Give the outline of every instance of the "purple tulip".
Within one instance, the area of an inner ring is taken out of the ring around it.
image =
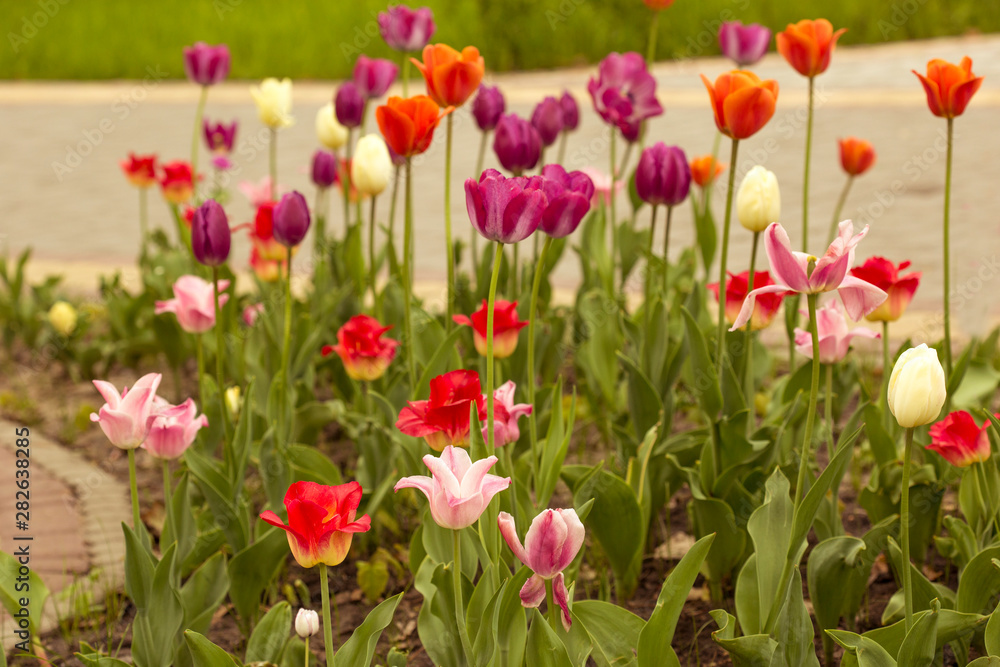
[[[644,201],[653,205],[677,206],[687,197],[690,188],[691,174],[688,161],[683,150],[676,146],[668,146],[661,141],[643,150],[637,166],[635,180],[638,196]]]
[[[771,32],[768,28],[758,24],[745,25],[738,21],[723,22],[719,29],[718,38],[720,47],[723,54],[735,62],[738,67],[742,68],[755,64],[760,61],[767,52],[771,37]]]
[[[373,59],[360,55],[353,71],[353,80],[363,98],[367,100],[380,97],[385,94],[396,78],[398,71],[398,66],[389,60],[383,59]]]
[[[487,169],[482,174],[478,182],[474,179],[468,179],[465,184],[467,208],[471,223],[484,238],[506,244],[516,243],[529,237],[539,226],[548,202],[542,188],[544,179],[538,176],[505,178],[498,170]]]
[[[228,154],[233,150],[238,123],[235,120],[228,126],[221,122],[213,124],[206,118],[203,123],[203,129],[205,141],[210,151],[214,153]]]
[[[231,232],[226,214],[222,206],[213,199],[209,199],[196,209],[192,220],[191,231],[191,239],[193,254],[200,263],[207,266],[220,266],[226,262],[230,253],[231,241]]]
[[[228,75],[230,68],[230,53],[228,47],[224,44],[212,46],[202,42],[197,42],[192,46],[183,48],[184,69],[188,80],[202,86],[214,85],[223,81]]]
[[[305,197],[296,191],[284,195],[274,209],[273,218],[273,236],[282,245],[288,248],[296,247],[306,237],[310,224],[310,213]]]
[[[533,168],[537,165],[541,150],[541,139],[537,130],[527,121],[514,114],[504,114],[496,126],[496,132],[494,140],[494,150],[502,166],[516,175]]]
[[[323,150],[317,150],[313,156],[311,168],[311,178],[313,183],[319,188],[323,189],[328,188],[336,182],[338,170],[337,157],[331,152]]]
[[[543,167],[542,174],[544,191],[548,200],[539,229],[551,237],[558,238],[564,237],[574,232],[590,208],[590,203],[595,190],[592,180],[581,171],[566,172],[564,168],[557,164],[550,164]]]
[[[532,114],[531,125],[537,130],[543,146],[548,147],[555,142],[564,126],[563,111],[561,104],[555,97],[548,96],[537,105]]]
[[[335,110],[338,121],[347,128],[355,128],[361,126],[365,108],[365,99],[358,87],[353,81],[347,81],[340,86],[335,97]]]
[[[389,7],[386,12],[379,12],[378,17],[379,28],[383,38],[389,47],[395,50],[405,52],[415,52],[421,50],[430,40],[436,29],[431,9],[426,7],[412,9],[403,5]]]
[[[560,99],[560,104],[563,111],[563,131],[572,131],[576,130],[579,124],[579,107],[575,98],[566,90]]]
[[[643,120],[663,114],[663,109],[656,97],[656,79],[648,72],[644,58],[634,51],[625,54],[611,53],[599,64],[598,78],[591,78],[588,83],[588,91],[592,98],[595,109],[605,122],[619,128],[627,140],[634,141],[638,138],[640,126]]]
[[[476,98],[472,101],[472,113],[479,129],[485,132],[495,129],[505,109],[505,99],[498,87],[491,87],[480,84]]]

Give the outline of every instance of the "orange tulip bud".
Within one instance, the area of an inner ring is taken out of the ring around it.
[[[831,24],[827,19],[806,20],[787,26],[786,30],[776,35],[777,49],[790,65],[803,76],[812,77],[825,72],[829,65],[830,59],[838,39],[847,29],[841,29],[834,32]]]
[[[426,95],[418,95],[410,98],[390,97],[385,105],[379,106],[376,110],[376,120],[387,143],[399,156],[408,157],[422,153],[427,150],[433,138],[433,133],[441,118],[454,110],[450,107],[442,113],[436,102]]]
[[[972,72],[972,61],[966,55],[958,66],[939,59],[928,61],[926,77],[913,70],[925,88],[929,108],[934,115],[946,118],[953,118],[962,114],[973,96],[981,86],[984,77],[976,77]]]
[[[720,162],[711,155],[705,155],[691,159],[690,166],[693,181],[700,187],[704,188],[713,182],[724,172],[727,167],[725,163]]]
[[[778,83],[773,80],[762,80],[755,74],[749,71],[733,70],[718,77],[713,85],[703,74],[701,77],[710,95],[716,124],[720,132],[733,139],[745,139],[755,134],[770,120],[774,113],[778,94]]]
[[[841,165],[845,172],[851,176],[859,176],[875,164],[876,154],[871,143],[865,140],[852,137],[848,137],[839,141],[839,145]]]
[[[484,74],[484,61],[477,48],[472,46],[466,47],[460,52],[445,44],[425,45],[422,55],[423,63],[413,57],[411,60],[421,72],[425,79],[429,96],[441,107],[462,106],[478,88]]]

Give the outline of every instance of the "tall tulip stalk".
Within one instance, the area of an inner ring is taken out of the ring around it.
[[[185,73],[189,81],[201,87],[199,99],[196,109],[191,151],[191,164],[193,173],[197,174],[199,139],[202,129],[202,120],[209,90],[210,87],[225,80],[230,70],[231,59],[228,47],[224,44],[212,46],[202,42],[197,42],[192,47],[184,47],[183,54]]]
[[[836,237],[838,222],[842,220],[840,216],[853,183],[854,179],[869,170],[875,163],[876,155],[871,143],[865,140],[852,137],[848,137],[838,141],[841,167],[848,176],[835,207],[827,240],[828,245]]]
[[[257,86],[252,86],[250,92],[257,108],[259,120],[269,128],[269,172],[271,180],[271,199],[276,201],[278,184],[277,171],[277,134],[279,129],[287,127],[293,124],[294,120],[291,115],[292,99],[292,81],[287,78],[280,80],[273,78],[266,78]]]
[[[505,99],[498,86],[491,87],[481,84],[471,107],[472,114],[481,135],[477,156],[475,174],[482,174],[483,166],[490,133],[494,131],[504,113],[506,106]],[[479,267],[478,233],[471,227],[470,232],[470,246],[474,275],[478,281]]]
[[[393,169],[392,162],[387,145],[381,137],[375,134],[370,134],[360,139],[357,144],[355,157],[351,164],[351,179],[359,193],[370,196],[369,243],[369,278],[373,309],[377,303],[376,280],[377,267],[375,247],[376,229],[376,203],[378,195],[382,193],[388,185]]]

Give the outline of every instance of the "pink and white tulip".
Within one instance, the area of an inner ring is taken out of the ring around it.
[[[498,447],[517,442],[520,437],[520,431],[518,425],[518,419],[522,416],[531,415],[533,408],[530,404],[514,404],[514,394],[516,386],[513,381],[508,381],[494,391],[494,423],[495,445]],[[488,435],[488,427],[484,424],[482,431],[485,440]]]
[[[165,301],[156,301],[155,314],[170,312],[175,313],[180,326],[188,333],[203,333],[211,329],[215,324],[216,318],[213,285],[197,276],[191,275],[183,275],[172,285],[175,298]],[[221,293],[229,287],[229,280],[222,280],[218,284]],[[229,295],[220,293],[219,300],[220,308],[227,302]]]
[[[561,618],[564,628],[569,632],[571,621],[568,605],[568,595],[562,570],[570,566],[583,545],[585,534],[585,529],[574,509],[546,509],[535,517],[526,535],[523,547],[518,537],[513,517],[502,511],[498,517],[499,528],[505,540],[517,558],[534,572],[521,589],[520,594],[522,605],[527,608],[537,608],[545,597],[545,581],[552,580],[554,600],[562,610]]]
[[[130,389],[125,387],[120,395],[116,388],[106,381],[96,380],[93,383],[106,402],[97,412],[90,415],[91,422],[98,422],[102,430],[114,446],[127,450],[138,448],[147,438],[151,424],[154,418],[153,411],[156,392],[162,378],[161,374],[151,373],[140,378]]]
[[[824,364],[832,364],[842,360],[846,357],[853,338],[860,337],[877,339],[882,335],[866,327],[858,327],[850,329],[838,303],[834,301],[816,311],[819,348],[819,361]],[[796,350],[808,358],[812,360],[812,341],[810,332],[796,327],[795,332],[795,340]]]
[[[156,397],[148,435],[142,446],[155,458],[163,460],[171,460],[179,458],[193,443],[199,430],[209,425],[206,415],[197,416],[197,406],[191,398],[176,406],[170,404],[160,397]]]
[[[816,258],[805,253],[792,250],[788,235],[779,223],[771,223],[765,231],[765,247],[775,284],[762,287],[749,293],[731,330],[735,331],[743,327],[750,318],[758,295],[792,291],[805,294],[813,294],[832,291],[838,292],[849,317],[856,321],[873,311],[886,300],[887,294],[882,289],[847,273],[853,261],[855,248],[868,232],[868,226],[855,235],[852,221],[846,220],[839,224],[839,234],[822,257]],[[816,264],[810,273],[810,262]]]
[[[428,454],[422,460],[431,472],[432,476],[411,476],[400,479],[393,489],[397,492],[403,488],[415,488],[424,493],[430,502],[430,511],[435,522],[442,527],[457,530],[470,526],[477,521],[497,493],[508,488],[512,480],[487,473],[497,462],[497,457],[491,456],[473,463],[466,450],[448,445],[439,458]]]

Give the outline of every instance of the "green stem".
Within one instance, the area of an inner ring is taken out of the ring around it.
[[[664,265],[662,281],[665,309],[667,306],[667,296],[669,284],[669,247],[670,231],[671,227],[673,206],[668,206],[667,209],[664,240],[663,247],[663,257]]]
[[[453,129],[453,114],[448,114],[446,122],[446,140],[444,194],[444,210],[447,276],[448,283],[447,288],[446,318],[444,324],[446,334],[450,331],[453,325],[452,318],[454,310],[455,276],[455,264],[452,238],[451,215],[451,173]]]
[[[285,417],[290,417],[291,407],[287,402],[287,398],[292,386],[289,370],[290,348],[291,340],[292,304],[291,284],[292,274],[292,252],[290,246],[287,250],[287,278],[285,282],[285,304],[283,342],[280,376],[286,387],[281,401],[282,409],[279,413],[279,427],[278,436],[279,440],[287,436],[285,432],[289,424]]]
[[[502,453],[505,467],[511,480],[510,488],[511,508],[511,513],[515,526],[518,525],[518,509],[516,485],[516,478],[512,451],[517,443],[511,442],[503,446]]]
[[[473,268],[473,276],[477,281],[477,291],[478,289],[479,262],[478,239],[479,235],[475,227],[470,225],[470,236],[471,234],[470,246]],[[476,169],[474,173],[474,178],[478,179],[482,172],[488,141],[489,131],[482,131],[481,136],[476,165]]]
[[[141,248],[140,257],[144,258],[146,255],[148,232],[148,188],[139,188],[139,211],[141,239],[140,250]]]
[[[511,293],[515,299],[518,293],[519,255],[519,244],[514,244],[512,250],[512,261],[511,272],[512,284]]]
[[[172,538],[175,542],[178,538],[175,521],[175,518],[171,510],[172,506],[172,492],[170,462],[168,459],[163,459],[162,463],[164,502],[164,509],[166,522],[170,529]],[[169,544],[161,545],[161,551],[164,551]]]
[[[453,530],[453,565],[454,599],[456,622],[466,662],[471,665],[473,654],[466,624],[463,588],[463,577],[461,569],[461,530]]]
[[[396,256],[394,242],[395,218],[399,186],[402,170],[401,166],[396,165],[395,170],[391,198],[388,225],[388,251],[390,255],[389,265],[391,270],[395,271],[397,280],[399,280],[399,270],[398,259]]]
[[[327,188],[317,188],[316,198],[314,206],[316,214],[316,223],[314,231],[314,260],[318,262],[323,260],[325,253],[326,225],[326,214]]]
[[[412,208],[412,180],[411,159],[407,157],[404,214],[404,230],[402,280],[402,288],[404,300],[404,332],[407,348],[407,359],[411,394],[415,394],[417,390],[416,384],[417,378],[416,374],[415,347],[413,340],[411,316],[411,299],[412,277],[411,254],[413,221]]]
[[[834,363],[826,364],[825,375],[824,418],[828,429],[827,440],[827,449],[828,459],[832,459],[834,451],[834,432],[833,413],[832,409],[833,405],[832,399],[833,387],[833,375]]]
[[[618,253],[616,214],[615,199],[617,178],[616,165],[616,140],[617,130],[613,126],[610,130],[611,134],[610,141],[610,169],[611,183],[610,190],[608,194],[608,219],[611,235],[611,283],[609,286],[609,292],[613,292],[615,282],[614,278]]]
[[[797,513],[803,499],[806,475],[810,455],[812,435],[817,405],[820,378],[819,345],[816,312],[818,294],[807,294],[809,310],[809,324],[812,342],[812,378],[806,420],[806,424],[801,451],[797,482],[795,490],[793,516]],[[764,629],[764,634],[771,634],[776,624],[786,597],[793,570],[797,565],[795,555],[798,551],[797,545],[789,545],[776,593],[771,606]]]
[[[196,334],[195,338],[196,342],[196,352],[198,376],[199,396],[199,401],[204,405],[205,396],[204,383],[204,376],[205,372],[204,367],[204,358],[202,334]]]
[[[136,474],[135,449],[127,449],[128,458],[130,490],[133,519],[133,527],[135,531],[139,531],[143,524],[141,518],[139,504]]]
[[[888,405],[887,395],[888,383],[892,368],[891,361],[889,330],[889,321],[883,321],[882,326],[882,342],[883,362],[880,392],[880,400],[882,407],[882,413],[884,425],[888,428],[891,424],[891,414]]]
[[[504,244],[497,240],[489,292],[488,296],[486,338],[486,367],[487,385],[486,389],[487,405],[487,456],[495,456],[494,409],[494,343],[494,310],[498,278]]]
[[[324,563],[320,563],[321,592],[323,612],[324,634],[324,644],[327,667],[333,667],[334,663],[334,656],[333,637],[330,606],[330,596],[328,576],[328,566]]]
[[[944,338],[945,376],[947,380],[951,381],[952,368],[951,326],[950,309],[950,203],[952,168],[953,140],[953,118],[947,118],[947,149],[944,199],[943,244],[944,261],[943,265],[944,275]],[[950,394],[946,400],[945,411],[950,409]]]
[[[744,387],[745,395],[750,411],[747,427],[748,436],[752,431],[754,426],[755,405],[754,401],[755,393],[755,387],[753,343],[752,316],[751,321],[747,323],[745,340],[746,348],[746,355],[744,369]],[[752,244],[748,282],[748,293],[754,289],[756,264],[760,232],[754,232]],[[720,283],[720,308],[723,308],[723,288]]]
[[[910,521],[909,490],[911,459],[914,429],[911,427],[906,429],[901,487],[901,534],[903,566],[902,579],[904,590],[904,602],[905,628],[908,633],[912,626],[913,604],[913,595],[911,579],[910,541],[909,537]]]
[[[372,299],[372,308],[375,309],[377,301],[376,286],[376,272],[377,274],[375,247],[376,223],[376,218],[375,216],[377,195],[371,195],[369,230],[369,239],[370,282]]]
[[[623,175],[627,173],[626,170],[628,164],[629,164],[631,152],[634,144],[631,142],[627,142],[626,147],[619,165],[616,174]],[[624,256],[622,256],[621,261],[622,268],[621,283],[622,292],[624,292],[625,286],[626,276],[624,272]],[[630,224],[630,228],[634,228],[634,215],[626,219]],[[619,248],[620,252],[624,253],[624,248]],[[614,192],[614,188],[612,188],[612,192]]]
[[[216,374],[223,425],[224,443],[228,443],[230,435],[230,428],[228,412],[224,399],[226,387],[225,383],[223,357],[225,349],[222,321],[222,312],[220,304],[219,277],[218,267],[213,265],[213,286],[216,340]]]
[[[535,340],[535,329],[538,316],[537,305],[544,264],[546,256],[552,243],[552,237],[547,236],[540,252],[534,275],[528,317],[527,365],[528,373],[527,382],[528,404],[535,406],[537,375],[534,356]],[[532,468],[534,482],[537,486],[539,475],[540,457],[538,452],[536,411],[535,409],[528,415]]]
[[[269,145],[269,172],[271,180],[271,199],[277,201],[278,186],[277,175],[277,128],[270,128]]]
[[[559,142],[557,164],[563,164],[564,162],[565,152],[567,144],[567,140],[569,132],[564,130],[561,134]]]
[[[732,139],[731,156],[723,229],[723,236],[721,248],[719,282],[720,295],[718,313],[716,351],[716,371],[718,377],[722,377],[723,366],[725,351],[725,300],[724,293],[726,281],[727,260],[733,196],[735,184],[735,167],[738,153],[739,139]]]
[[[809,197],[811,150],[813,125],[814,105],[814,77],[810,76],[808,87],[808,109],[806,135],[805,158],[802,207],[803,221],[803,252],[808,252],[808,246],[809,224],[808,220],[809,210]]]
[[[649,238],[647,248],[647,262],[644,285],[644,303],[643,307],[644,317],[644,323],[642,335],[644,340],[649,334],[650,312],[652,305],[651,293],[652,291],[653,244],[656,226],[656,215],[659,207],[655,203],[652,207],[651,216]],[[666,263],[666,247],[664,250],[664,260]]]
[[[309,667],[310,659],[310,651],[309,646],[310,638],[308,635],[304,640],[305,645],[304,658],[304,667]]]
[[[546,614],[550,627],[554,630],[558,629],[560,621],[554,599],[552,579],[545,580],[546,602]]]
[[[827,245],[829,246],[837,236],[841,213],[854,180],[854,175],[849,175],[847,180],[841,192],[836,205],[828,234]]]
[[[202,130],[202,121],[208,94],[209,86],[202,86],[196,110],[192,140],[191,151],[191,167],[195,185],[197,187],[197,170],[199,154],[199,140]]]
[[[659,20],[661,11],[657,10],[654,10],[652,20],[650,21],[650,25],[647,49],[647,58],[646,56],[647,65],[652,65],[655,59]]]

